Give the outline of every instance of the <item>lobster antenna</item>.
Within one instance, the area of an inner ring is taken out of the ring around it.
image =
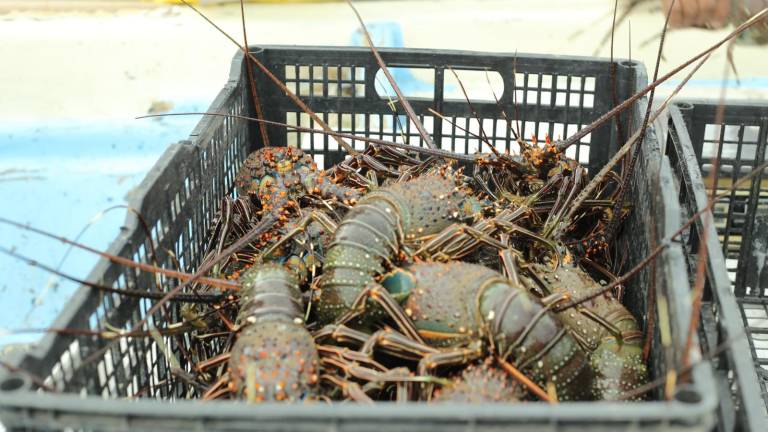
[[[458,82],[466,101],[469,108],[472,114],[475,118],[478,124],[479,129],[481,137],[479,137],[480,142],[484,142],[491,150],[494,155],[499,156],[499,154],[495,147],[491,144],[484,130],[482,122],[477,112],[472,104],[464,85],[462,81],[459,77],[453,68],[449,66],[448,68],[452,73]]]
[[[621,216],[621,209],[624,204],[624,198],[638,157],[642,148],[649,122],[655,90],[655,88],[650,91],[647,103],[645,115],[640,130],[640,135],[633,147],[633,151],[628,163],[623,172],[623,178],[618,196],[615,201],[613,209],[613,215],[606,228],[603,236],[605,242],[610,242],[616,232]],[[659,44],[653,79],[657,80],[668,24],[676,0],[672,0],[667,12]]]
[[[393,88],[407,115],[418,131],[423,140],[430,149],[435,149],[437,148],[433,141],[421,122],[407,99],[405,98],[375,46],[369,33],[362,17],[351,0],[346,1],[355,14],[361,26],[363,33],[379,66]]]
[[[51,393],[58,393],[58,391],[54,388],[45,383],[45,380],[37,375],[25,369],[17,367],[11,364],[4,361],[0,360],[0,365],[7,370],[12,373],[18,373],[28,376],[35,385],[44,390]]]
[[[82,228],[75,237],[73,241],[79,242],[81,238],[88,230],[91,227],[107,213],[117,209],[125,209],[137,216],[138,219],[145,231],[151,258],[154,260],[156,256],[155,246],[146,220],[138,210],[130,206],[123,204],[118,204],[97,212]],[[54,271],[49,271],[51,276],[40,294],[36,294],[35,298],[31,307],[25,316],[24,321],[27,322],[39,304],[41,304],[50,287],[55,284],[55,276],[59,276],[65,279],[72,280],[71,278],[56,272],[60,271],[69,255],[74,248],[74,245],[69,245],[59,261]]]
[[[107,259],[112,262],[152,273],[158,273],[184,281],[192,280],[192,276],[187,273],[160,268],[152,265],[136,262],[130,259],[106,253],[74,241],[62,236],[55,235],[47,231],[1,217],[0,218],[0,223],[13,226],[28,231],[72,245],[78,248],[95,254]],[[206,277],[199,277],[200,282],[209,285],[224,289],[239,289],[239,284],[229,281]]]
[[[620,25],[628,18],[633,9],[643,2],[649,0],[630,0],[629,4],[623,9],[620,16],[616,19],[616,5],[614,8],[613,17],[614,23],[618,23]],[[605,44],[609,38],[613,38],[612,32],[607,32],[602,38],[593,52],[592,56],[598,56],[601,49]],[[601,23],[603,19],[607,18],[609,14],[605,14],[594,23],[595,24]]]
[[[721,354],[729,349],[734,342],[746,335],[744,332],[738,334],[723,341],[722,343],[703,355],[700,359],[690,364],[685,365],[675,371],[678,377],[690,373],[696,365],[715,359]],[[621,395],[617,400],[631,400],[637,397],[666,384],[667,380],[667,376],[662,376]]]
[[[263,119],[264,117],[260,100],[254,81],[252,63],[246,60],[246,68],[251,95],[257,118]],[[243,52],[246,57],[249,55],[248,47],[249,47],[246,27],[244,5],[244,0],[240,0],[240,10],[244,43]],[[269,139],[267,134],[266,125],[262,124],[259,124],[259,128],[262,140],[265,147],[269,147],[270,145]]]
[[[185,288],[196,282],[201,283],[206,279],[203,275],[208,272],[225,257],[237,251],[242,247],[256,238],[275,224],[278,220],[277,216],[271,213],[264,218],[243,237],[218,256],[206,264],[204,264],[187,280],[175,287],[170,291],[147,311],[144,317],[132,327],[131,331],[136,331],[147,323],[148,318],[161,308],[163,304],[173,298]],[[111,348],[115,342],[113,341],[100,349],[96,350],[83,360],[83,363],[88,363],[96,360]]]
[[[130,297],[154,299],[161,299],[165,292],[123,289],[84,280],[65,273],[58,269],[44,264],[32,258],[25,256],[5,247],[0,246],[0,252],[12,257],[29,265],[43,270],[78,284],[87,286],[94,289],[105,292],[118,294]],[[196,303],[208,303],[217,301],[221,299],[223,295],[213,295],[194,293],[195,294],[180,293],[172,299],[179,302]]]
[[[517,51],[516,49],[513,58],[513,64],[512,83],[513,87],[511,96],[514,114],[515,124],[517,128],[516,137],[517,140],[520,144],[525,145],[525,141],[522,139],[520,119],[520,114],[518,106],[518,102],[516,94],[517,92],[517,85],[516,81],[517,75]]]
[[[615,288],[630,279],[677,238],[692,224],[702,215],[708,211],[710,211],[719,200],[726,197],[745,183],[761,173],[762,170],[768,168],[768,161],[766,161],[757,166],[747,175],[735,182],[712,200],[710,200],[706,206],[695,213],[675,232],[661,241],[659,245],[650,252],[648,256],[623,275],[606,285],[602,286],[595,286],[586,292],[586,294],[575,297],[554,307],[554,310],[558,312],[577,305],[596,297]]]
[[[628,58],[631,62],[632,60],[632,33],[631,20],[628,20]]]
[[[557,150],[564,151],[600,126],[606,121],[626,109],[632,104],[649,92],[657,87],[682,70],[713,51],[754,25],[759,22],[768,15],[768,8],[762,10],[740,25],[729,34],[713,45],[681,64],[674,68],[669,72],[657,80],[649,84],[647,87],[633,95],[620,104],[599,117],[598,119],[581,129],[572,136],[564,140],[557,143]]]
[[[703,229],[700,235],[699,245],[697,253],[697,263],[693,289],[693,298],[691,319],[686,339],[685,348],[683,352],[683,365],[689,364],[693,341],[693,337],[699,324],[703,293],[706,280],[706,265],[709,251],[707,245],[709,229],[712,222],[712,213],[707,211],[702,219]],[[732,41],[728,47],[728,54],[723,72],[723,80],[720,93],[718,106],[715,115],[714,123],[718,128],[718,137],[715,141],[714,156],[707,181],[712,188],[708,203],[714,201],[716,196],[722,141],[724,137],[724,130],[723,123],[725,115],[725,107],[727,88],[727,82],[729,78],[729,68],[732,64],[730,60],[732,59],[731,53],[734,46]]]
[[[488,73],[488,69],[485,69],[485,76],[490,90],[494,98],[494,100],[502,116],[507,123],[512,133],[512,137],[516,140],[520,139],[519,138],[516,131],[511,127],[512,124],[505,110],[501,104],[497,95],[491,83],[489,74]],[[513,91],[513,102],[514,100],[514,89]]]
[[[238,42],[198,9],[191,4],[186,0],[179,0],[185,5],[190,8],[238,47],[246,53],[246,58],[249,59],[297,106],[306,113],[319,125],[326,131],[333,131],[330,127],[296,95],[260,61]],[[354,148],[344,141],[337,137],[334,137],[341,147],[345,149],[350,155],[357,155],[358,153]]]
[[[614,39],[616,28],[616,17],[618,6],[618,0],[614,0],[613,18],[610,36],[610,73],[611,79],[613,106],[619,105],[617,91],[617,81],[616,77],[617,73],[617,66],[614,60]],[[616,125],[619,142],[625,142],[625,136],[622,122],[620,116],[616,116]],[[627,13],[634,7],[634,3],[627,8]]]
[[[628,140],[624,145],[622,145],[612,157],[582,190],[572,203],[568,212],[565,217],[566,220],[572,220],[575,214],[583,204],[587,202],[589,196],[592,192],[607,175],[612,172],[612,168],[626,155],[640,136],[640,129],[638,129]],[[661,113],[665,112],[666,108],[671,101],[710,57],[709,53],[708,55],[701,59],[664,101],[653,114],[650,119],[650,122],[654,122]],[[559,227],[555,232],[554,237],[560,236],[563,227]]]
[[[499,155],[498,151],[493,147],[487,139],[459,125],[458,124],[432,108],[428,108],[428,112],[429,112],[452,126],[468,135],[476,138],[482,142],[486,143],[491,149],[494,154],[498,156]]]
[[[267,120],[232,114],[209,112],[187,112],[183,113],[168,113],[145,115],[136,117],[136,119],[142,119],[156,117],[176,116],[199,115],[217,116],[234,118],[263,123],[269,125],[295,130],[300,132],[317,133],[363,141],[368,143],[397,148],[417,153],[469,162],[474,162],[477,160],[476,156],[453,153],[449,151],[438,149],[430,149],[406,144],[355,135],[347,133],[331,131],[323,131]]]
[[[8,334],[52,333],[76,336],[93,336],[103,338],[108,340],[113,339],[140,337],[147,337],[151,336],[151,331],[129,331],[101,330],[96,330],[76,328],[66,328],[48,327],[46,328],[32,328],[10,329],[3,329],[3,333]],[[167,335],[172,335],[182,332],[186,332],[195,329],[193,325],[183,324],[175,327],[155,329]]]

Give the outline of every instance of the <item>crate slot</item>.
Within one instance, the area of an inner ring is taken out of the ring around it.
[[[394,79],[404,97],[411,99],[435,99],[435,70],[431,68],[399,67],[388,67],[389,72]],[[381,99],[389,101],[396,101],[397,94],[384,73],[380,68],[374,75],[374,88],[377,96]],[[445,71],[446,76],[453,76],[449,71]],[[398,110],[404,112],[402,110],[398,105]],[[364,94],[357,97],[364,97]]]
[[[445,100],[465,101],[467,97],[473,102],[486,102],[495,103],[504,96],[504,83],[501,74],[495,71],[486,71],[454,69],[454,73],[449,70],[444,71],[444,87],[443,92]]]

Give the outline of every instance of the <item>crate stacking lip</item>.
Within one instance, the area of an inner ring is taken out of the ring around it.
[[[727,343],[731,348],[714,359],[715,375],[721,402],[719,426],[721,430],[768,430],[768,260],[768,171],[765,170],[716,202],[709,215],[711,223],[705,223],[706,216],[696,222],[684,236],[683,247],[689,260],[689,274],[695,274],[698,250],[703,234],[707,232],[707,269],[702,311],[703,343],[709,350]],[[719,102],[707,100],[679,100],[670,107],[669,128],[666,149],[679,184],[681,205],[686,217],[705,207],[713,189],[708,177],[713,169],[715,158],[719,160],[716,182],[718,193],[722,193],[766,160],[766,143],[768,139],[768,103],[729,102],[723,106],[721,121],[717,121]],[[751,352],[751,357],[739,354]]]
[[[668,401],[657,388],[646,402],[628,403],[603,402],[548,404],[443,405],[382,403],[369,406],[352,404],[248,405],[238,402],[186,400],[200,395],[172,374],[167,352],[173,354],[184,371],[192,369],[180,351],[181,346],[202,356],[217,354],[223,347],[182,336],[165,336],[160,347],[153,338],[121,338],[94,361],[83,361],[107,342],[96,337],[47,334],[38,346],[9,360],[22,371],[0,375],[0,417],[6,426],[32,428],[242,430],[501,430],[708,430],[713,425],[717,401],[711,367],[707,361],[695,361],[687,381],[679,384]],[[500,149],[514,150],[509,124],[516,123],[525,137],[565,137],[610,109],[614,86],[619,100],[625,99],[648,82],[643,64],[615,62],[616,78],[611,77],[612,64],[604,59],[428,50],[381,49],[383,60],[402,76],[412,77],[409,101],[440,147],[462,153],[481,150],[471,112],[452,79],[451,68],[462,76],[488,139]],[[237,171],[248,152],[262,146],[258,126],[242,120],[210,116],[202,118],[189,140],[171,146],[140,186],[132,203],[148,220],[159,264],[193,270],[201,257],[206,234],[221,198],[229,191]],[[341,131],[423,146],[413,126],[396,109],[369,49],[358,48],[266,46],[250,50],[331,126]],[[671,337],[662,348],[660,326],[654,326],[649,367],[653,378],[662,377],[672,368],[679,368],[691,313],[683,253],[678,243],[670,242],[662,254],[628,283],[624,301],[645,328],[649,289],[654,289],[658,314],[670,317],[663,332]],[[669,161],[661,152],[660,143],[651,127],[627,194],[634,207],[616,241],[628,269],[644,258],[653,247],[682,224]],[[56,322],[55,327],[103,329],[107,323],[116,328],[129,328],[145,316],[151,302],[106,295],[81,287]],[[230,79],[210,107],[211,112],[248,115],[253,113],[242,53],[233,59]],[[258,69],[253,75],[266,119],[310,127],[316,127]],[[344,159],[334,140],[322,135],[269,128],[270,144],[300,146],[325,167]],[[614,123],[596,129],[570,152],[595,172],[619,146]],[[90,275],[90,280],[119,287],[155,287],[155,278],[101,260]],[[148,239],[135,218],[128,215],[123,232],[109,248],[109,252],[147,262]],[[622,118],[626,135],[639,128],[648,101],[642,99]],[[175,305],[168,314],[150,317],[156,326],[180,317]],[[41,391],[31,373],[59,392]],[[429,114],[428,107],[442,113],[451,123]],[[177,282],[161,279],[163,290],[170,290]],[[488,86],[497,85],[495,97],[486,95]],[[474,88],[486,89],[485,97],[473,95]],[[363,142],[352,143],[362,150]]]

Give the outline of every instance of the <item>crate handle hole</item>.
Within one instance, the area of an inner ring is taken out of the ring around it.
[[[433,68],[413,67],[387,67],[405,98],[434,99],[435,88],[435,72]],[[397,97],[396,93],[382,70],[380,68],[374,76],[374,89],[379,98],[386,100],[393,100]]]
[[[621,61],[619,64],[624,67],[630,68],[634,68],[638,67],[638,63],[634,61],[626,60],[625,61]]]
[[[459,101],[465,105],[467,96],[472,101],[495,103],[496,99],[502,100],[504,89],[504,81],[502,75],[498,72],[490,70],[468,70],[454,69],[454,73],[447,69],[444,71],[444,100],[450,100]],[[549,87],[542,85],[541,99],[541,104],[548,106],[551,102],[549,98],[550,92],[545,91],[552,87],[550,82]],[[538,84],[538,75],[530,75],[528,84],[532,88],[536,88]],[[530,100],[535,101],[537,97],[534,95]]]
[[[675,393],[674,397],[677,401],[688,404],[696,404],[701,403],[702,397],[700,393],[695,389],[688,386],[681,386]]]
[[[682,110],[688,110],[693,109],[693,105],[690,103],[686,102],[682,102],[678,101],[679,102],[674,102],[675,106]]]
[[[21,389],[25,384],[25,380],[20,377],[12,377],[4,380],[0,383],[0,390],[5,391],[13,391]]]

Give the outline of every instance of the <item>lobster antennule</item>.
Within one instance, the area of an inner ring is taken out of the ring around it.
[[[100,256],[109,260],[115,263],[148,272],[157,273],[186,282],[192,280],[195,276],[188,273],[173,270],[165,269],[145,263],[136,262],[130,259],[106,253],[69,239],[29,225],[20,223],[0,216],[0,222],[9,225],[66,243],[78,248]],[[201,283],[217,287],[221,289],[228,289],[237,290],[241,287],[237,283],[230,281],[202,276],[196,279]]]
[[[768,8],[762,10],[743,23],[722,39],[711,46],[675,68],[650,84],[642,90],[633,95],[620,104],[601,116],[593,122],[578,131],[570,137],[557,143],[557,150],[564,151],[613,117],[622,112],[642,97],[690,65],[713,52],[723,45],[762,20],[768,15]]]

